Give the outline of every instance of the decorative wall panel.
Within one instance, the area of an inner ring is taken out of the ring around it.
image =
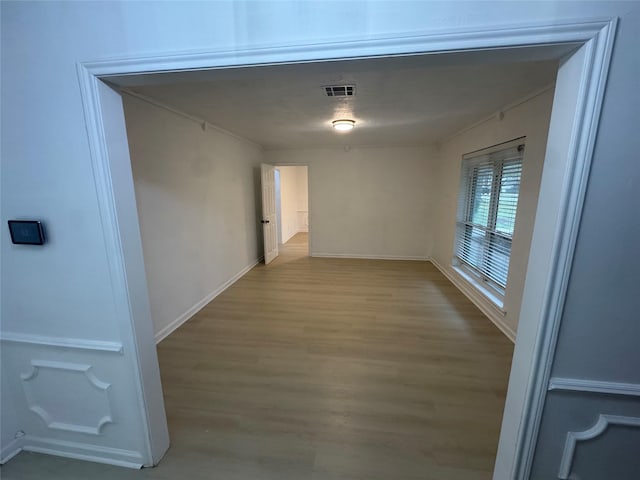
[[[109,392],[110,384],[99,380],[93,372],[91,365],[53,361],[37,360],[31,360],[31,370],[21,375],[23,387],[29,409],[41,418],[49,428],[54,429],[98,435],[106,424],[113,422]]]

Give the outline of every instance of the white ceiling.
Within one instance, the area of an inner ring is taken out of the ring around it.
[[[410,56],[254,67],[141,76],[115,82],[128,89],[183,111],[257,143],[268,149],[313,146],[346,145],[414,145],[431,144],[497,111],[502,107],[554,82],[558,63],[556,59],[570,47],[512,51],[471,52],[444,55]],[[323,86],[334,84],[356,84],[355,98],[325,97]],[[331,127],[331,121],[338,118],[350,118],[356,120],[356,129],[347,133],[336,133]]]

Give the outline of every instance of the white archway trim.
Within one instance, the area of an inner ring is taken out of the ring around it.
[[[559,220],[551,233],[553,241],[550,251],[553,261],[538,281],[543,286],[534,294],[541,308],[529,322],[528,328],[519,327],[494,479],[526,479],[530,470],[556,343],[584,198],[616,27],[616,19],[608,18],[564,23],[501,25],[482,30],[428,33],[424,35],[359,39],[332,43],[283,46],[259,46],[235,51],[175,52],[147,57],[134,57],[84,62],[77,65],[96,189],[113,291],[122,334],[124,350],[134,354],[136,361],[140,414],[144,419],[149,441],[146,464],[154,463],[160,458],[163,441],[156,441],[161,434],[154,426],[166,426],[157,362],[148,306],[137,305],[135,291],[147,290],[143,264],[136,255],[129,256],[126,251],[139,249],[141,242],[138,230],[130,223],[137,220],[132,182],[119,159],[110,158],[100,89],[109,88],[101,81],[116,76],[273,64],[337,60],[395,55],[436,54],[461,51],[527,47],[565,43],[582,44],[586,54],[581,72],[577,114],[573,119],[565,167],[566,174],[558,204],[541,213]],[[535,284],[528,276],[525,291]],[[124,117],[108,121],[124,123]]]

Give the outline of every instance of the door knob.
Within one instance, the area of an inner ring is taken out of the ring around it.
[[[262,225],[263,224],[267,224],[271,222],[268,220],[261,220]]]

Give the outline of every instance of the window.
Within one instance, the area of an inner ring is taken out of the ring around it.
[[[512,241],[515,224],[524,150],[524,137],[519,139],[484,150],[465,155],[462,161],[462,169],[457,213],[456,236],[454,250],[454,264],[473,274],[495,293],[502,297],[506,288]]]

